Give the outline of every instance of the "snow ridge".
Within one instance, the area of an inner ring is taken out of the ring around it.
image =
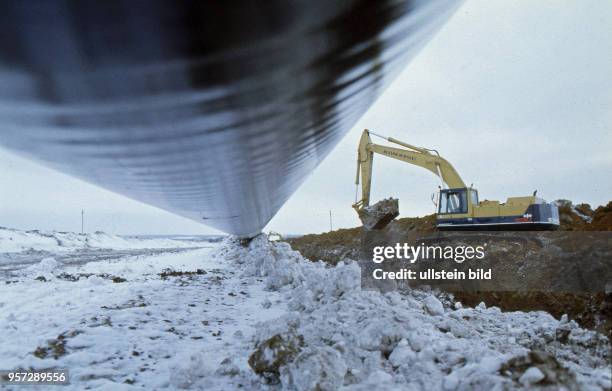
[[[607,360],[611,351],[607,338],[593,331],[583,329],[565,317],[559,320],[544,312],[502,312],[499,308],[480,305],[475,308],[445,305],[430,292],[416,290],[383,294],[360,289],[360,270],[356,262],[343,263],[330,267],[321,262],[310,262],[283,242],[269,242],[265,236],[258,236],[245,248],[235,240],[229,238],[217,251],[215,256],[238,266],[244,275],[264,277],[267,290],[280,292],[287,304],[288,312],[279,318],[259,324],[252,341],[254,352],[249,362],[268,384],[280,383],[283,389],[310,390],[314,389],[327,390],[405,389],[450,390],[539,388],[544,389],[609,389],[612,385],[610,364]]]
[[[10,228],[0,227],[0,253],[15,253],[27,251],[39,251],[58,252],[71,251],[84,248],[125,249],[130,249],[195,247],[195,244],[185,241],[162,238],[151,239],[137,238],[127,238],[98,231],[94,233],[81,234],[72,232],[46,231],[33,230],[31,231],[24,231]]]

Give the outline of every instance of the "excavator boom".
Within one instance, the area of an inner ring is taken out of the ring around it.
[[[376,153],[425,168],[440,178],[443,183],[449,188],[465,187],[464,182],[451,164],[440,156],[436,151],[411,145],[398,140],[377,135],[366,129],[362,134],[358,148],[357,161],[357,170],[355,182],[357,186],[361,183],[361,199],[353,205],[365,226],[373,229],[382,228],[400,213],[397,201],[393,202],[386,200],[375,208],[370,208],[370,198],[373,162],[374,153]],[[380,137],[403,148],[392,147],[373,143],[371,139],[370,134]]]
[[[356,185],[359,185],[361,178],[362,189],[361,200],[356,203],[365,207],[369,206],[371,186],[373,159],[374,153],[376,153],[392,158],[425,168],[440,178],[444,185],[449,188],[464,188],[465,184],[457,172],[451,164],[437,153],[437,151],[414,146],[400,141],[393,138],[378,136],[392,143],[402,146],[403,148],[392,147],[373,143],[369,134],[375,134],[365,129],[360,140],[357,157],[357,166]]]

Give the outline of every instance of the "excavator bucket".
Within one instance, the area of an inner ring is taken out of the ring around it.
[[[399,204],[398,199],[392,198],[384,199],[370,206],[359,209],[358,212],[359,217],[364,227],[369,230],[379,230],[385,227],[394,219],[399,215]]]

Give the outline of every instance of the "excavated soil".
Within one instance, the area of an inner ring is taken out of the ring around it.
[[[354,260],[358,258],[360,253],[362,228],[358,227],[347,229],[341,229],[322,234],[311,234],[285,240],[292,246],[293,249],[298,251],[305,257],[313,261],[321,260],[333,265],[344,259],[350,259]],[[434,214],[423,217],[411,217],[398,219],[390,223],[386,230],[392,230],[398,232],[432,232],[436,231],[435,224],[436,219]]]
[[[570,200],[558,200],[561,225],[560,229],[568,231],[612,231],[612,200],[606,206],[600,206],[593,210],[589,204],[580,204],[573,206]]]
[[[526,257],[502,257],[500,263],[508,270],[526,267],[517,260],[529,258],[528,289],[505,291],[468,291],[446,287],[444,289],[452,293],[457,301],[473,307],[483,301],[489,306],[496,306],[508,311],[520,310],[525,311],[540,310],[547,311],[557,318],[566,314],[584,327],[596,329],[612,337],[612,292],[559,292],[552,290],[538,291],[538,281],[545,283],[564,278],[562,273],[552,274],[557,269],[557,263],[561,257],[555,253],[559,243],[552,243],[550,248],[534,251],[532,244],[511,249],[514,255],[518,253]],[[287,240],[294,250],[298,250],[303,256],[314,261],[321,260],[334,265],[344,259],[359,259],[361,249],[363,229],[359,228],[344,229],[317,235],[307,235]],[[584,231],[585,233],[595,231],[612,231],[612,202],[593,210],[588,204],[573,205],[569,200],[558,200],[561,225],[559,229],[561,235],[566,231]],[[386,234],[396,242],[407,241],[421,235],[435,234],[435,214],[423,217],[413,218],[402,218],[391,222],[385,230]],[[593,255],[581,246],[563,250],[571,255],[569,262],[575,260],[590,259]],[[599,270],[591,269],[592,274],[601,273],[601,266],[608,273],[611,266],[604,258],[599,266]],[[562,245],[572,247],[571,239]],[[568,273],[569,278],[576,278],[572,274]],[[577,261],[581,268],[585,264]],[[499,262],[495,267],[499,269]]]

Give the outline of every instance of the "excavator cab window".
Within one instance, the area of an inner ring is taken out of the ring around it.
[[[472,205],[478,205],[479,201],[478,197],[478,193],[477,190],[470,188],[470,200]]]
[[[467,197],[467,189],[447,189],[445,190],[441,190],[440,193],[439,214],[455,214],[466,213],[468,212]]]

